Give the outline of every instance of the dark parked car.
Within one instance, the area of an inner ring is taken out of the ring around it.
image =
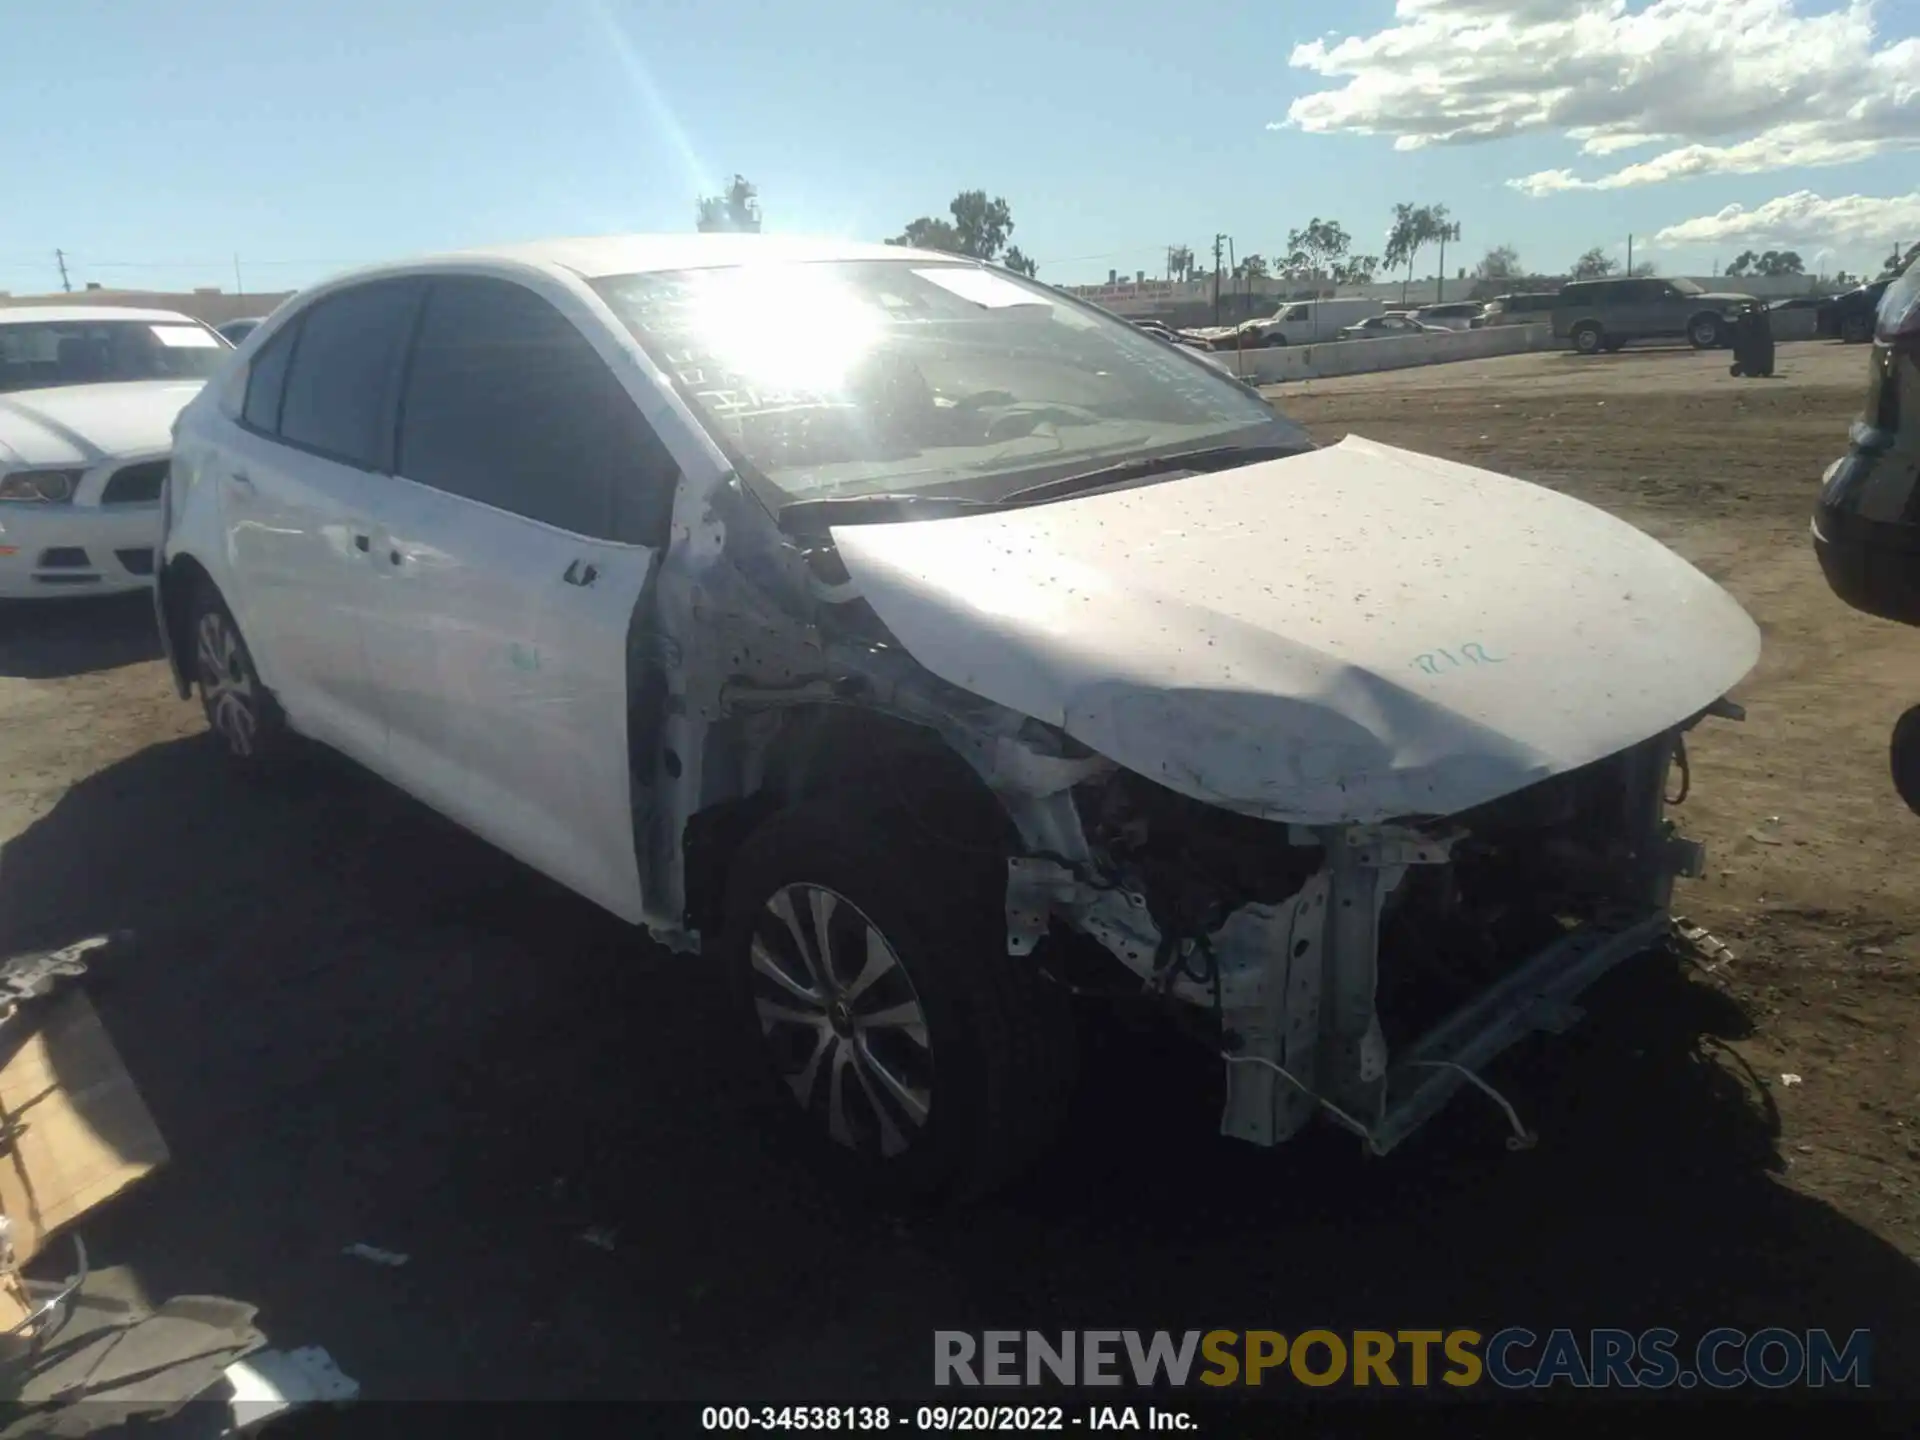
[[[1836,337],[1847,343],[1865,343],[1873,338],[1876,312],[1880,302],[1892,283],[1893,277],[1889,276],[1826,299],[1818,308],[1817,333],[1824,337]]]
[[[1580,354],[1617,351],[1623,344],[1644,339],[1686,339],[1695,349],[1714,349],[1727,342],[1734,313],[1754,303],[1753,296],[1731,292],[1709,292],[1687,278],[1632,277],[1573,282],[1562,288],[1552,312],[1553,337],[1569,341]]]
[[[1841,599],[1864,613],[1920,627],[1920,260],[1886,284],[1876,311],[1866,404],[1851,428],[1848,452],[1830,466],[1823,477],[1812,529],[1815,550],[1830,587]],[[1891,758],[1894,784],[1909,807],[1920,813],[1920,705],[1904,713],[1894,731]]]

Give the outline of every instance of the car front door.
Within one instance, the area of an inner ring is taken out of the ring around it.
[[[227,597],[263,677],[296,728],[378,769],[385,728],[371,696],[360,631],[371,565],[368,515],[391,442],[391,410],[397,366],[419,296],[417,284],[386,280],[324,296],[274,335],[252,360],[242,411],[211,478],[218,484],[233,584]]]
[[[629,778],[629,629],[666,540],[678,469],[585,329],[549,299],[517,281],[449,274],[431,280],[402,382],[394,468],[374,544],[381,597],[366,626],[368,663],[387,719],[389,771],[398,783],[535,868],[631,921],[642,916]]]

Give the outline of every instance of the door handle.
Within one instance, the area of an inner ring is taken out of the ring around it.
[[[255,490],[256,486],[249,476],[243,472],[236,471],[229,474],[229,481],[236,488],[251,492]]]
[[[588,587],[594,583],[598,575],[597,567],[591,563],[584,562],[576,558],[569,565],[563,576],[564,582],[579,587]]]

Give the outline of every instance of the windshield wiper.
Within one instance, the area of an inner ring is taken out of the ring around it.
[[[1047,480],[1006,493],[993,503],[1003,506],[1030,504],[1099,488],[1122,481],[1187,470],[1225,469],[1304,453],[1310,446],[1298,444],[1270,444],[1249,446],[1217,446],[1127,460],[1089,470]]]
[[[809,520],[820,520],[828,524],[855,524],[889,518],[897,512],[921,512],[930,511],[954,513],[1001,508],[1001,501],[927,493],[896,492],[872,494],[868,493],[820,497],[792,501],[778,507],[778,521],[782,529],[807,531]]]
[[[809,534],[812,522],[855,524],[882,521],[910,511],[925,519],[927,512],[953,514],[1020,508],[1134,479],[1187,470],[1225,469],[1303,453],[1312,446],[1301,444],[1270,444],[1249,446],[1217,446],[1129,460],[1043,481],[991,498],[908,492],[827,496],[787,502],[778,509],[780,528]]]

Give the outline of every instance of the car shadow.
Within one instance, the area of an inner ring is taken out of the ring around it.
[[[1072,1130],[1039,1174],[999,1199],[965,1212],[895,1210],[847,1192],[766,1142],[766,1084],[746,1065],[713,976],[339,763],[318,759],[264,788],[235,778],[205,736],[154,746],[81,782],[0,852],[0,954],[124,928],[136,944],[86,983],[173,1152],[169,1166],[83,1224],[96,1265],[131,1265],[151,1295],[221,1294],[255,1303],[274,1345],[324,1345],[369,1398],[881,1398],[926,1392],[934,1328],[1134,1329],[1670,1326],[1691,1338],[1716,1325],[1874,1331],[1876,1390],[1912,1392],[1920,1268],[1829,1205],[1788,1188],[1765,1088],[1727,1059],[1746,1017],[1711,984],[1657,961],[1618,973],[1592,997],[1590,1018],[1561,1040],[1523,1047],[1487,1075],[1541,1136],[1537,1148],[1509,1153],[1501,1112],[1470,1091],[1393,1156],[1363,1161],[1350,1137],[1322,1130],[1269,1153],[1218,1139],[1214,1065],[1153,1031],[1094,1026]],[[407,1257],[387,1266],[343,1252],[358,1242]]]
[[[139,592],[108,596],[26,601],[0,601],[0,678],[59,679],[153,661],[163,656],[151,593]]]

